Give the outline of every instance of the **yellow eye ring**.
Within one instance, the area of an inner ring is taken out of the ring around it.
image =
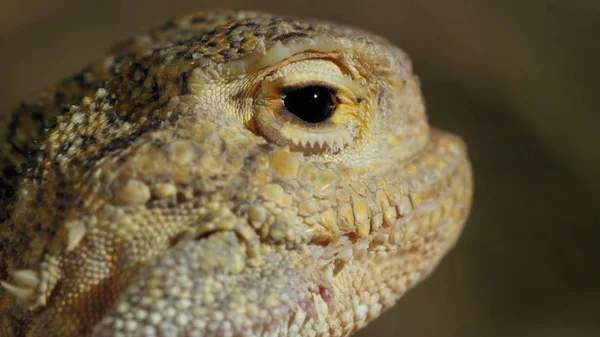
[[[364,130],[368,112],[366,96],[367,90],[360,80],[355,80],[337,64],[327,59],[306,59],[284,65],[264,78],[254,101],[254,114],[251,120],[252,129],[269,141],[280,146],[289,146],[291,150],[302,152],[308,154],[337,153],[361,138],[361,130]]]

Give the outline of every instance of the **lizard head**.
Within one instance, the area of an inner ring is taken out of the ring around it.
[[[63,336],[76,331],[92,331],[93,336],[141,335],[174,336],[347,336],[391,306],[406,290],[428,274],[456,240],[469,210],[472,178],[464,144],[457,137],[428,126],[421,90],[406,54],[383,39],[360,30],[326,23],[274,17],[255,12],[238,12],[208,32],[167,44],[137,58],[116,61],[114,75],[86,107],[75,109],[56,126],[46,148],[61,148],[72,129],[98,140],[74,152],[69,161],[81,156],[72,176],[55,178],[63,189],[81,197],[73,198],[55,237],[48,240],[44,268],[33,300],[41,313],[31,331],[39,331],[56,319],[78,323],[58,330]],[[28,193],[15,206],[15,222],[29,214],[35,193]],[[56,203],[66,203],[52,196],[37,217],[46,220],[56,215]],[[57,151],[38,165],[48,170],[62,160]],[[211,17],[204,14],[179,19],[182,28],[196,17]]]

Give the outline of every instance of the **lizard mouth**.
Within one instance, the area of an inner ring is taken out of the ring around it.
[[[468,161],[466,157],[464,144],[454,137],[438,130],[433,130],[433,136],[426,148],[407,163],[407,167],[422,166],[423,159],[447,156],[448,166],[439,165],[438,169],[445,168],[437,173],[418,170],[419,174],[413,181],[412,188],[404,197],[388,196],[390,202],[388,207],[380,213],[372,212],[369,225],[366,229],[367,233],[359,233],[359,229],[344,234],[332,240],[314,243],[314,260],[324,268],[328,280],[332,281],[343,265],[351,260],[364,262],[372,251],[393,252],[401,250],[413,243],[433,235],[444,235],[444,245],[440,246],[440,251],[446,251],[456,242],[470,209],[470,200],[472,196],[472,179]],[[447,143],[450,136],[451,144]]]

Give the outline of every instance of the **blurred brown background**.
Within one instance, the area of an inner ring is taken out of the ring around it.
[[[600,1],[582,0],[483,1],[407,0],[333,1],[221,0],[217,3],[205,0],[191,1],[42,0],[11,1],[0,1],[0,113],[30,93],[74,72],[100,55],[113,42],[139,32],[165,19],[194,10],[216,7],[252,8],[300,16],[310,16],[357,25],[387,37],[411,54],[421,78],[432,123],[463,135],[469,144],[475,172],[476,187],[473,213],[460,242],[431,278],[411,292],[394,308],[368,327],[360,336],[600,336],[600,330],[600,175],[600,84]]]

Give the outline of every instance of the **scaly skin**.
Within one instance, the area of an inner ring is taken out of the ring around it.
[[[458,238],[471,205],[472,179],[465,146],[459,138],[428,126],[422,96],[407,55],[383,39],[357,29],[321,22],[278,17],[256,12],[223,10],[190,14],[114,48],[107,57],[16,108],[2,124],[0,262],[0,331],[1,336],[348,336],[378,316],[411,287],[427,276]],[[284,109],[286,90],[309,84],[332,87],[338,101],[332,116],[319,123],[303,123]]]

